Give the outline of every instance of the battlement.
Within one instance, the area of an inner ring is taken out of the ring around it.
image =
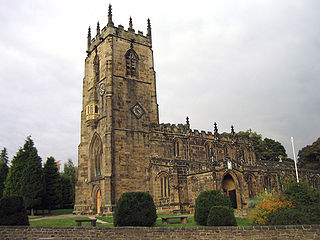
[[[112,20],[111,4],[110,6],[109,4],[108,23],[100,32],[100,26],[99,21],[97,24],[96,33],[95,37],[91,38],[91,29],[89,26],[88,32],[87,53],[89,54],[101,43],[107,38],[110,36],[115,36],[128,40],[128,41],[152,47],[151,30],[151,26],[150,21],[148,18],[147,25],[147,33],[145,36],[142,31],[138,30],[136,33],[135,29],[133,29],[132,19],[130,16],[129,25],[129,26],[127,30],[124,29],[123,25],[118,25],[118,27],[115,26]]]
[[[163,123],[159,124],[152,124],[152,127],[151,125],[152,130],[168,134],[174,134],[187,135],[190,137],[194,137],[210,139],[216,141],[235,142],[248,144],[249,140],[248,139],[244,137],[240,137],[236,135],[232,135],[231,133],[225,133],[225,132],[221,134],[218,133],[214,134],[211,132],[202,130],[200,131],[196,129],[190,129],[190,125],[186,124],[178,124]]]

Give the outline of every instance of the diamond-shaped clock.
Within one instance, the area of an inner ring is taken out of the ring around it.
[[[145,113],[144,109],[142,107],[139,103],[137,103],[131,108],[131,112],[134,114],[137,119],[140,119]]]

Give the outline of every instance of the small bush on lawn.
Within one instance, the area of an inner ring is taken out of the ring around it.
[[[114,226],[153,226],[157,218],[156,212],[156,208],[154,204],[153,200],[150,194],[145,192],[130,192],[122,194],[117,204],[114,214]]]
[[[12,196],[8,197],[5,197],[0,200],[0,225],[11,226],[16,226],[25,225],[29,226],[29,222],[27,212],[22,197]]]
[[[220,191],[216,190],[213,190],[209,191],[205,191],[200,193],[196,200],[195,207],[195,212],[194,217],[196,222],[200,225],[207,225],[207,221],[210,210],[213,206],[221,206],[232,207],[231,202],[228,196],[223,195]]]
[[[232,208],[224,206],[213,206],[210,210],[207,221],[207,225],[210,226],[236,226],[237,224],[236,219],[234,215],[234,211]]]

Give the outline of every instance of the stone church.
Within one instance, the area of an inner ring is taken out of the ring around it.
[[[232,126],[230,133],[219,133],[215,122],[212,133],[191,129],[188,118],[184,124],[160,124],[157,101],[156,82],[152,45],[151,24],[148,18],[146,36],[140,31],[134,31],[131,16],[127,30],[121,25],[115,26],[112,19],[111,5],[109,5],[107,26],[100,30],[99,22],[96,31],[96,35],[92,37],[90,27],[88,33],[88,44],[83,83],[83,97],[81,117],[81,140],[78,151],[78,181],[76,185],[76,198],[74,214],[111,214],[121,194],[126,192],[141,191],[149,192],[152,196],[159,212],[193,212],[196,197],[201,191],[217,189],[230,197],[234,208],[245,208],[249,200],[266,190],[281,190],[287,180],[296,175],[293,164],[285,162],[269,162],[256,159],[253,146],[248,139],[237,137]],[[320,173],[300,169],[300,178],[319,188]]]

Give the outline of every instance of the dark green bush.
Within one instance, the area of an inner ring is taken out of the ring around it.
[[[117,204],[114,214],[114,226],[153,226],[157,218],[156,212],[156,208],[153,201],[152,197],[149,193],[145,192],[130,192],[122,194]]]
[[[221,206],[232,207],[231,202],[228,196],[223,195],[220,191],[216,190],[213,190],[209,191],[205,191],[200,193],[196,200],[195,207],[195,211],[194,218],[196,222],[200,225],[207,225],[207,220],[210,210],[213,206]]]
[[[8,197],[5,197],[0,200],[0,225],[10,226],[29,225],[29,222],[27,212],[22,197],[12,196]]]
[[[226,206],[213,206],[210,210],[207,220],[207,225],[210,226],[235,226],[237,225],[235,216],[234,215],[234,209]]]
[[[312,220],[309,217],[309,216],[297,209],[293,208],[281,208],[276,211],[268,214],[268,219],[266,223],[266,225],[295,225],[308,224],[312,224]]]
[[[301,183],[291,182],[288,186],[284,193],[286,199],[292,202],[295,210],[301,212],[301,216],[307,216],[301,219],[301,224],[309,224],[309,222],[313,224],[320,224],[320,190],[310,187],[309,187],[307,183]]]

